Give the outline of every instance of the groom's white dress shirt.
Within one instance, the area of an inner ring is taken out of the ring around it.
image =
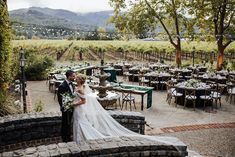
[[[72,82],[71,82],[66,79],[67,84],[68,84],[70,89],[73,94],[74,92],[74,88],[73,90]]]

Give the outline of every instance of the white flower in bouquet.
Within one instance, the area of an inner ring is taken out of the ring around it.
[[[62,98],[63,110],[66,111],[72,111],[73,109],[74,104],[75,96],[68,93],[64,93],[66,94],[62,94]]]

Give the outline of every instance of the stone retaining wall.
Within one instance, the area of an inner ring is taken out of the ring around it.
[[[61,141],[60,136],[61,119],[61,115],[60,111],[55,113],[35,113],[15,115],[14,116],[0,117],[0,152],[19,149],[28,147],[41,145],[44,144],[57,143]],[[145,117],[141,114],[137,112],[113,111],[108,111],[118,122],[127,128],[138,133],[144,134]]]
[[[58,156],[65,157],[85,157],[89,156],[110,157],[116,156],[129,157],[147,157],[151,156],[168,157],[185,157],[187,154],[187,147],[183,143],[179,142],[174,146],[168,145],[144,138],[145,137],[120,137],[116,138],[110,138],[94,140],[90,140],[86,141],[76,144],[75,142],[63,143],[54,144],[48,145],[43,145],[36,147],[31,147],[24,150],[19,150],[1,153],[0,155],[2,157],[24,156],[33,157],[37,156],[44,157],[48,157],[53,156],[60,157]]]

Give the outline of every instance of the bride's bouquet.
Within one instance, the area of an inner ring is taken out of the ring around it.
[[[64,111],[72,111],[73,110],[74,104],[75,96],[68,93],[64,93],[66,94],[62,94],[62,102],[63,106],[62,106]]]

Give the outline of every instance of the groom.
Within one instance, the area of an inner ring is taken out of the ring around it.
[[[76,76],[74,71],[70,70],[69,69],[66,73],[66,78],[64,82],[59,86],[57,94],[61,112],[62,112],[62,121],[61,132],[62,140],[63,142],[67,142],[72,141],[71,137],[72,133],[72,124],[71,120],[72,120],[73,111],[64,111],[62,101],[62,94],[66,93],[73,94],[75,88],[73,84],[72,83],[75,79]]]

